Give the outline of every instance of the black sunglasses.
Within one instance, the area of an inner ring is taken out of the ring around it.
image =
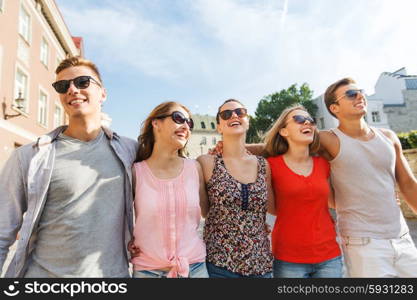
[[[158,119],[162,119],[167,117],[171,117],[174,122],[178,124],[183,124],[186,122],[190,129],[191,130],[193,129],[194,125],[194,123],[192,119],[191,118],[187,118],[182,114],[184,113],[177,111],[175,111],[168,115],[163,115],[155,118]]]
[[[90,81],[92,81],[98,85],[101,86],[101,84],[92,77],[90,76],[81,76],[68,80],[62,80],[52,83],[52,85],[56,91],[57,92],[61,94],[65,94],[68,90],[72,81],[75,87],[79,89],[85,89],[89,87],[90,83]]]
[[[304,124],[307,120],[310,124],[314,125],[315,123],[314,119],[309,116],[299,115],[295,115],[292,117],[297,124]]]
[[[350,100],[353,100],[357,98],[358,94],[360,94],[364,95],[365,93],[364,89],[350,89],[345,91],[344,95],[341,96],[337,98],[334,102],[336,102],[342,98],[345,97]]]
[[[247,109],[245,108],[237,108],[233,110],[225,110],[218,113],[220,117],[224,120],[229,120],[232,116],[234,111],[239,118],[245,117],[247,114]]]

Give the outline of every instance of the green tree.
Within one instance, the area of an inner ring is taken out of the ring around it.
[[[272,125],[276,120],[285,108],[293,105],[300,104],[304,106],[313,117],[314,117],[317,111],[318,107],[312,102],[313,92],[310,88],[307,83],[303,83],[298,89],[297,84],[292,84],[289,88],[281,90],[281,91],[264,97],[260,101],[255,112],[255,116],[250,118],[250,127],[247,136],[247,143],[256,143],[260,142],[263,135]]]

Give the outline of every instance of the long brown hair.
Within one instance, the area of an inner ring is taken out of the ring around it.
[[[266,144],[265,151],[267,156],[274,156],[283,154],[288,151],[289,145],[287,141],[284,137],[280,135],[280,130],[286,126],[287,120],[288,115],[292,112],[296,110],[300,110],[304,111],[308,113],[307,109],[301,105],[296,105],[287,108],[283,111],[277,120],[266,134],[264,140]],[[316,154],[319,149],[320,145],[318,132],[317,127],[314,132],[314,136],[313,141],[309,146],[309,151],[310,155]]]
[[[151,156],[155,142],[155,137],[154,135],[152,121],[156,119],[161,116],[168,114],[173,107],[178,106],[184,109],[188,113],[191,119],[191,114],[188,108],[181,104],[177,102],[170,101],[168,102],[164,102],[155,107],[142,124],[141,130],[138,139],[138,143],[139,145],[137,153],[135,162],[139,162],[147,159]],[[184,146],[183,148],[178,150],[178,156],[183,157],[187,157],[187,152]]]

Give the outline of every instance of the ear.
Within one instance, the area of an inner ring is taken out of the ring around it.
[[[154,128],[158,128],[158,123],[156,119],[152,120],[152,123],[151,123],[153,127]]]
[[[339,111],[339,105],[333,103],[333,104],[330,105],[329,108],[332,113],[336,115]]]
[[[286,128],[282,128],[279,130],[279,134],[284,137],[287,137],[288,135],[288,130]]]
[[[101,104],[105,102],[107,98],[107,92],[105,88],[103,86],[102,91],[102,93],[100,102]]]
[[[217,124],[216,129],[219,134],[222,134],[222,131],[220,127],[220,124]]]

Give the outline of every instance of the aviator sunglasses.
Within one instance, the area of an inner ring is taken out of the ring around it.
[[[295,115],[292,117],[297,124],[304,124],[307,120],[310,124],[315,125],[315,123],[314,119],[309,116],[299,115]]]
[[[90,83],[90,81],[92,81],[101,87],[100,83],[90,76],[80,76],[69,80],[61,80],[53,83],[52,85],[56,91],[57,92],[61,94],[65,94],[68,90],[72,81],[75,87],[79,89],[85,89],[89,87]]]
[[[168,115],[163,115],[155,118],[158,119],[163,119],[169,117],[171,117],[174,122],[178,124],[183,124],[186,122],[190,129],[191,130],[193,129],[194,125],[194,123],[192,119],[191,118],[187,118],[182,114],[184,113],[177,111],[175,111]]]
[[[218,113],[221,118],[226,121],[227,120],[228,120],[232,117],[233,113],[233,112],[240,118],[245,117],[247,114],[247,109],[245,108],[237,108],[233,110],[225,110]]]
[[[344,95],[339,96],[334,102],[336,103],[339,100],[344,97],[345,97],[350,100],[355,100],[357,98],[358,94],[360,94],[364,95],[365,93],[364,89],[350,89],[346,91],[345,91]]]

